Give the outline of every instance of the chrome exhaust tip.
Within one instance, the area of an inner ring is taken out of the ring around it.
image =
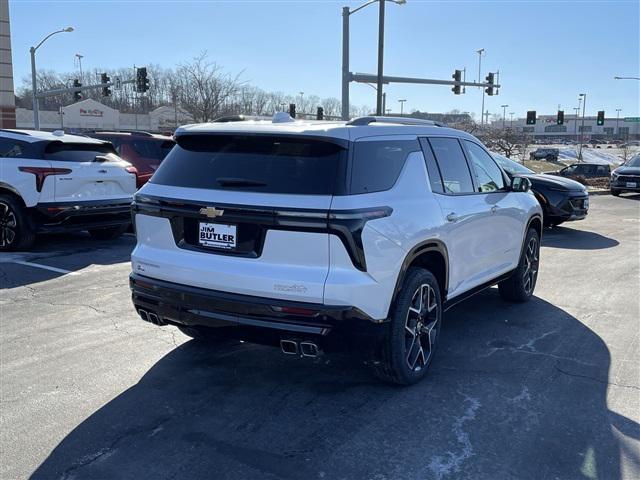
[[[280,344],[282,352],[289,355],[298,355],[298,344],[296,341],[290,340],[281,339]]]
[[[319,349],[317,345],[314,343],[305,341],[300,343],[300,347],[301,355],[304,357],[317,357],[319,353]]]
[[[146,321],[150,321],[149,320],[148,312],[146,310],[140,309],[139,308],[138,313],[142,320]]]
[[[157,325],[161,325],[162,323],[159,319],[157,315],[157,314],[150,312],[148,314],[149,321],[154,324]]]

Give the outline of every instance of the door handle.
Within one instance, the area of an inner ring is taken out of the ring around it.
[[[458,221],[459,219],[458,215],[454,212],[450,212],[446,217],[446,219],[448,222],[452,222],[454,223]]]

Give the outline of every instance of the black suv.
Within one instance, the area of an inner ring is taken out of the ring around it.
[[[638,154],[616,169],[611,174],[611,194],[617,196],[623,192],[640,192],[640,154]]]
[[[555,148],[540,148],[530,153],[530,160],[538,160],[557,161],[559,154],[559,149]]]
[[[601,164],[577,163],[576,164],[572,164],[558,171],[552,172],[544,172],[549,174],[571,178],[578,180],[585,179],[607,178],[611,175],[611,170],[609,164]]]

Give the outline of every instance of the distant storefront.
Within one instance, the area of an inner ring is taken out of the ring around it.
[[[193,117],[187,112],[180,108],[166,106],[160,107],[147,114],[137,114],[121,113],[117,110],[91,99],[88,99],[63,107],[58,111],[40,111],[40,125],[43,130],[63,129],[70,132],[78,132],[90,130],[141,130],[155,132],[172,133],[177,126],[193,122]],[[28,129],[34,126],[32,110],[17,108],[16,113],[16,119],[17,127]]]

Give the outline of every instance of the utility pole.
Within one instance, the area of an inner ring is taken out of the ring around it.
[[[342,95],[341,116],[342,120],[349,120],[349,83],[350,79],[349,68],[349,16],[350,14],[349,7],[343,7],[342,11],[343,23],[343,30],[342,37],[343,35],[342,48]]]
[[[403,111],[404,103],[408,100],[404,99],[401,99],[397,101],[400,103],[400,114],[402,117],[403,113]]]
[[[507,104],[503,104],[505,105],[501,105],[501,106],[503,109],[502,126],[503,131],[505,129],[506,113],[506,108],[510,106]]]
[[[376,114],[379,115],[383,115],[382,95],[383,91],[383,63],[384,41],[384,24],[385,6],[386,0],[378,0],[379,6],[379,18],[378,41],[378,57],[377,80],[377,91]]]
[[[482,48],[478,50],[477,51],[477,52],[479,56],[478,79],[478,83],[481,83],[481,60],[485,50],[486,49]],[[481,125],[483,124],[484,106],[484,97],[485,91],[483,87],[482,90],[482,96],[481,119]]]
[[[79,69],[80,83],[84,83],[83,78],[82,65],[82,61],[83,55],[76,53],[75,56],[78,60]]]
[[[485,123],[489,124],[488,123],[488,121],[489,113],[488,108],[484,114],[485,118]]]
[[[583,93],[578,96],[583,98],[582,107],[583,109],[582,116],[581,131],[578,156],[579,161],[582,161],[582,149],[584,133],[585,109],[586,111],[586,99],[587,93]]]

